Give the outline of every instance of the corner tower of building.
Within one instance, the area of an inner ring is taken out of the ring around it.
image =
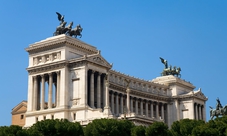
[[[95,73],[95,77],[99,77],[100,86],[94,86],[97,87],[104,89],[104,78],[107,72],[111,67],[111,65],[103,59],[98,50],[94,47],[83,42],[79,40],[63,34],[64,35],[55,36],[30,45],[26,50],[29,54],[29,65],[27,69],[28,73],[28,97],[26,117],[26,121],[25,126],[30,126],[38,121],[46,119],[65,118],[71,121],[76,119],[79,120],[86,120],[87,116],[89,116],[87,111],[88,105],[86,105],[92,101],[88,101],[87,97],[88,97],[87,91],[90,86],[88,83],[88,75],[98,71],[98,73]]]

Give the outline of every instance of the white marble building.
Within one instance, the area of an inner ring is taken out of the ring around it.
[[[92,46],[79,40],[63,34],[61,35],[48,38],[30,45],[26,50],[29,54],[29,65],[27,69],[28,73],[28,94],[26,118],[25,127],[28,127],[40,120],[61,118],[65,118],[73,122],[78,121],[81,125],[85,125],[97,118],[117,118],[119,119],[126,118],[132,121],[136,124],[148,125],[155,121],[162,121],[166,123],[170,126],[174,121],[186,118],[193,119],[199,119],[206,120],[206,104],[207,99],[201,91],[201,89],[194,91],[194,86],[190,83],[174,76],[166,76],[158,77],[150,81],[146,81],[141,79],[112,70],[112,65],[107,62],[101,55],[99,50]]]

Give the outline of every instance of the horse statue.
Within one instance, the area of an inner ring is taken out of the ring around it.
[[[62,30],[62,34],[65,34],[69,31],[71,31],[73,24],[73,22],[70,22],[70,24]]]
[[[179,66],[177,69],[175,65],[173,69],[171,72],[171,74],[175,76],[176,74],[177,77],[181,77],[180,70],[181,72],[181,68]]]
[[[223,106],[225,107],[218,109],[220,110],[214,109],[210,106],[209,105],[210,109],[210,113],[211,121],[215,115],[216,119],[219,115],[227,115],[227,105]]]
[[[162,76],[171,75],[172,68],[171,64],[169,68],[165,68],[161,74]]]
[[[62,32],[65,30],[65,26],[67,22],[62,22],[64,23],[60,23],[62,24],[56,28],[56,30],[53,35],[56,36],[61,34],[65,34]]]
[[[76,26],[73,30],[70,31],[69,30],[67,34],[71,36],[77,38],[75,37],[80,36],[81,39],[82,35],[81,33],[83,29],[80,25],[80,24]]]
[[[164,59],[160,57],[161,61],[164,65],[165,67],[162,73],[161,72],[161,76],[165,76],[170,75],[176,76],[180,78],[181,77],[180,70],[181,72],[181,68],[179,66],[177,69],[175,65],[173,68],[173,70],[171,64],[169,68],[168,65],[168,64],[167,60]]]

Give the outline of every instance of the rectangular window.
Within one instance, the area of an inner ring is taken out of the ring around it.
[[[73,114],[73,119],[76,120],[76,113]]]
[[[24,119],[24,115],[21,115],[21,119]]]
[[[46,116],[44,116],[43,119],[46,120]]]
[[[38,122],[38,117],[36,117],[36,122]]]
[[[51,119],[54,119],[54,115],[51,115]]]

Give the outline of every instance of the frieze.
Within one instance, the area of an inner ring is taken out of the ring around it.
[[[69,68],[74,68],[84,66],[88,63],[87,62],[83,60],[84,61],[71,62],[69,64]]]
[[[60,63],[56,63],[49,65],[51,64],[45,64],[40,66],[36,66],[27,68],[28,73],[30,74],[28,75],[39,73],[50,71],[63,68],[69,64],[65,61],[64,61]]]
[[[33,57],[33,66],[47,63],[49,62],[49,63],[56,60],[61,60],[61,52],[53,52],[55,53],[47,54],[40,56]]]

